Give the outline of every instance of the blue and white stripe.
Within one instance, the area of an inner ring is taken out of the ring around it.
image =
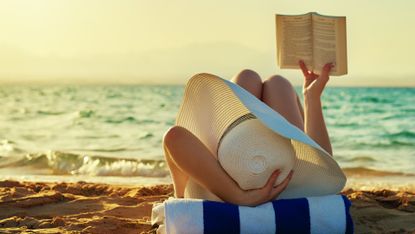
[[[266,203],[256,207],[237,206],[232,204],[219,202],[196,199],[170,199],[164,202],[165,224],[167,233],[251,233],[320,233],[353,233],[353,225],[349,210],[351,203],[345,196],[339,195],[331,195],[327,196],[302,198],[296,199],[282,199]]]

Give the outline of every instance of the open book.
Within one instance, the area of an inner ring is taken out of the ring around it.
[[[332,62],[334,66],[329,74],[337,76],[347,74],[346,24],[346,17],[338,17],[321,15],[314,12],[301,15],[276,15],[277,49],[277,60],[280,68],[294,68],[299,69],[298,61],[303,60],[307,66],[307,68],[317,74],[321,72],[322,67],[327,63]]]

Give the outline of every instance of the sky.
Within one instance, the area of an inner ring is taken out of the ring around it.
[[[278,69],[276,61],[275,14],[301,14],[313,11],[326,15],[347,16],[348,75],[330,78],[330,86],[415,86],[415,13],[415,0],[338,0],[334,1],[324,0],[291,1],[287,0],[263,0],[259,1],[245,0],[135,0],[0,0],[0,83],[44,83],[157,84],[184,84],[194,73],[209,72],[228,79],[243,69],[252,69],[258,72],[264,80],[274,74],[283,75],[296,85],[301,84],[303,76],[299,70]]]

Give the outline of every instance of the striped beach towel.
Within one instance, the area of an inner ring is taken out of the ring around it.
[[[202,233],[279,233],[329,233],[333,234],[338,233],[353,233],[353,223],[349,212],[350,202],[345,196],[339,195],[330,195],[326,196],[275,200],[256,207],[239,206],[227,203],[197,199],[179,199],[171,198],[161,203],[153,205],[152,215],[151,220],[153,225],[158,225],[157,233],[178,233],[182,234],[189,233],[195,234]]]

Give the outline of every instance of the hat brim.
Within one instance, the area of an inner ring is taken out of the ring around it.
[[[284,117],[247,91],[236,84],[211,74],[202,73],[194,76],[189,80],[186,86],[183,100],[176,121],[176,125],[184,127],[191,132],[203,142],[212,153],[216,154],[219,141],[222,135],[229,125],[238,118],[246,114],[250,113],[256,116],[263,124],[276,133],[290,140],[295,152],[297,158],[292,179],[286,189],[282,192],[278,198],[293,198],[334,194],[340,192],[346,183],[346,178],[343,172],[335,160],[320,146],[301,130],[287,121]]]

